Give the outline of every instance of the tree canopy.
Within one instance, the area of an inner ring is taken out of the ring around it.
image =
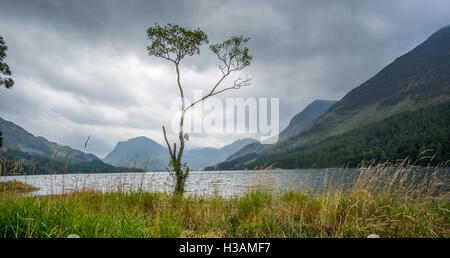
[[[9,67],[7,64],[3,62],[4,58],[7,56],[6,53],[7,49],[8,49],[2,36],[0,36],[0,87],[4,85],[6,88],[10,88],[14,85],[14,81],[9,77],[4,77],[4,75],[9,76],[11,76],[11,72]],[[2,138],[2,134],[0,131],[0,147],[2,147],[3,140]]]
[[[9,66],[2,60],[7,57],[6,52],[8,48],[6,45],[4,40],[2,36],[0,36],[0,86],[5,86],[6,88],[10,88],[14,85],[14,81],[8,76],[11,76],[11,72]],[[7,76],[9,77],[4,77]]]
[[[178,25],[168,24],[165,26],[161,26],[155,23],[155,26],[148,28],[147,33],[148,39],[152,43],[147,48],[149,55],[164,58],[178,64],[186,55],[191,56],[195,54],[200,54],[200,50],[199,48],[201,45],[209,42],[206,34],[198,28],[194,30],[189,30]]]

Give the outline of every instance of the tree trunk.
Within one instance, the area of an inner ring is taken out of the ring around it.
[[[186,179],[189,174],[189,168],[186,168],[183,172],[182,168],[179,168],[179,171],[176,171],[176,183],[174,191],[174,194],[178,194],[183,195],[185,190],[185,183]]]
[[[175,143],[172,151],[170,144],[167,139],[166,132],[164,126],[163,127],[164,138],[169,149],[169,154],[170,152],[172,166],[175,173],[176,180],[176,184],[174,190],[174,194],[179,194],[183,195],[185,188],[185,181],[189,174],[189,169],[187,166],[185,167],[182,166],[182,156],[184,151],[185,141],[183,130],[184,123],[185,107],[185,103],[183,90],[181,86],[180,77],[180,73],[178,63],[176,63],[177,82],[180,92],[182,104],[181,111],[182,109],[179,126],[179,140],[180,148],[177,154],[176,145]]]

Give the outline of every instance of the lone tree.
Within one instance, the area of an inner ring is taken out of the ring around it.
[[[198,28],[194,30],[182,27],[178,25],[169,24],[162,26],[156,24],[147,30],[148,39],[151,43],[147,48],[149,55],[165,59],[173,63],[175,66],[177,78],[177,85],[180,93],[181,101],[181,113],[178,136],[179,142],[179,148],[177,153],[177,145],[175,142],[172,147],[168,140],[164,126],[162,127],[164,138],[169,150],[170,160],[168,172],[175,175],[176,183],[174,191],[175,194],[184,194],[185,182],[189,174],[189,168],[186,163],[182,163],[182,157],[186,141],[189,140],[189,136],[183,132],[184,116],[188,110],[198,103],[210,97],[228,90],[237,89],[250,85],[250,78],[237,78],[232,84],[227,87],[219,87],[230,74],[236,71],[242,70],[250,64],[252,58],[249,54],[248,48],[244,45],[250,40],[241,36],[234,36],[218,44],[213,44],[208,47],[217,57],[219,62],[219,68],[222,74],[219,79],[212,87],[210,91],[199,100],[187,106],[184,99],[184,94],[180,76],[180,62],[187,56],[200,55],[200,45],[209,43],[207,35],[203,31]]]
[[[2,61],[7,56],[6,53],[7,47],[2,36],[0,36],[0,87],[4,85],[6,88],[10,88],[14,85],[14,81],[11,78],[7,77],[3,77],[6,76],[10,76],[11,72],[8,65]],[[0,131],[0,147],[2,147],[2,134]]]

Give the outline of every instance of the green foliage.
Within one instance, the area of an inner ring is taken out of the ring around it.
[[[253,214],[257,214],[262,208],[267,206],[271,204],[272,198],[271,193],[262,189],[258,189],[260,190],[250,192],[246,194],[241,198],[239,200],[239,215],[245,217]]]
[[[178,25],[168,24],[162,27],[156,23],[154,26],[147,29],[147,34],[148,38],[151,42],[151,45],[146,46],[150,56],[161,57],[172,61],[178,64],[186,55],[190,56],[201,53],[199,47],[203,44],[209,42],[206,34],[198,28],[194,30],[184,28]]]
[[[9,66],[5,63],[3,61],[6,56],[6,52],[8,48],[6,45],[4,40],[2,36],[0,36],[0,88],[3,84],[6,88],[10,88],[14,85],[14,81],[10,78],[6,77],[2,77],[1,75],[10,76],[11,72]]]
[[[304,204],[308,201],[308,197],[306,194],[299,192],[291,190],[284,192],[280,195],[280,199],[284,200],[283,201],[295,203],[300,204]]]
[[[156,219],[155,223],[154,228],[155,226],[155,232],[157,237],[166,238],[176,238],[181,236],[182,229],[180,224],[177,220],[174,215],[169,212],[165,212],[167,213],[161,214]]]
[[[210,48],[217,56],[220,61],[222,61],[224,66],[228,67],[228,73],[232,70],[240,70],[249,65],[253,57],[249,55],[249,49],[243,46],[251,39],[248,37],[244,39],[242,35],[240,36],[234,36],[229,39],[224,41],[221,43],[211,45]],[[232,69],[229,68],[232,67]]]
[[[11,72],[9,66],[5,63],[3,61],[6,56],[6,52],[8,48],[6,45],[4,40],[2,36],[0,36],[0,88],[3,84],[6,88],[10,88],[14,85],[14,81],[10,78],[6,77],[2,77],[2,75],[11,76]],[[0,131],[0,149],[3,145],[3,141],[2,134]]]

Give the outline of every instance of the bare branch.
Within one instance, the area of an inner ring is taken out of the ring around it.
[[[225,75],[224,75],[215,86],[208,94],[204,96],[200,99],[192,103],[182,111],[186,111],[191,108],[195,105],[209,97],[213,96],[228,90],[235,89],[239,89],[242,87],[250,86],[251,84],[251,79],[247,74],[245,79],[238,78],[233,82],[233,86],[228,87],[216,92],[217,91],[215,91],[217,87],[223,80],[223,79],[229,75],[229,73]]]
[[[163,131],[164,138],[169,150],[170,155],[172,158],[172,160],[175,160],[175,157],[173,153],[170,145],[167,138],[165,127],[164,126],[162,127]]]
[[[199,100],[194,102],[190,105],[182,110],[186,111],[198,103],[202,101],[211,96],[213,96],[230,89],[238,89],[242,87],[249,86],[251,80],[246,74],[246,78],[244,79],[239,78],[234,81],[233,86],[217,91],[216,90],[226,77],[228,77],[232,72],[244,69],[245,67],[249,65],[252,58],[248,53],[248,48],[244,46],[249,39],[250,38],[237,37],[233,37],[221,43],[210,46],[210,48],[216,55],[219,61],[219,68],[222,73],[222,76],[219,80],[213,87],[210,92]]]
[[[251,78],[247,77],[249,76],[247,74],[245,79],[238,78],[234,81],[233,86],[226,88],[223,89],[212,94],[211,96],[213,96],[228,90],[236,89],[240,89],[242,87],[250,86],[251,84]]]
[[[174,143],[173,150],[173,155],[176,156],[176,143]]]
[[[227,73],[223,74],[223,75],[219,80],[214,86],[210,92],[199,100],[196,101],[191,104],[182,111],[186,111],[198,103],[213,95],[216,89],[220,84],[230,73],[228,70]]]

